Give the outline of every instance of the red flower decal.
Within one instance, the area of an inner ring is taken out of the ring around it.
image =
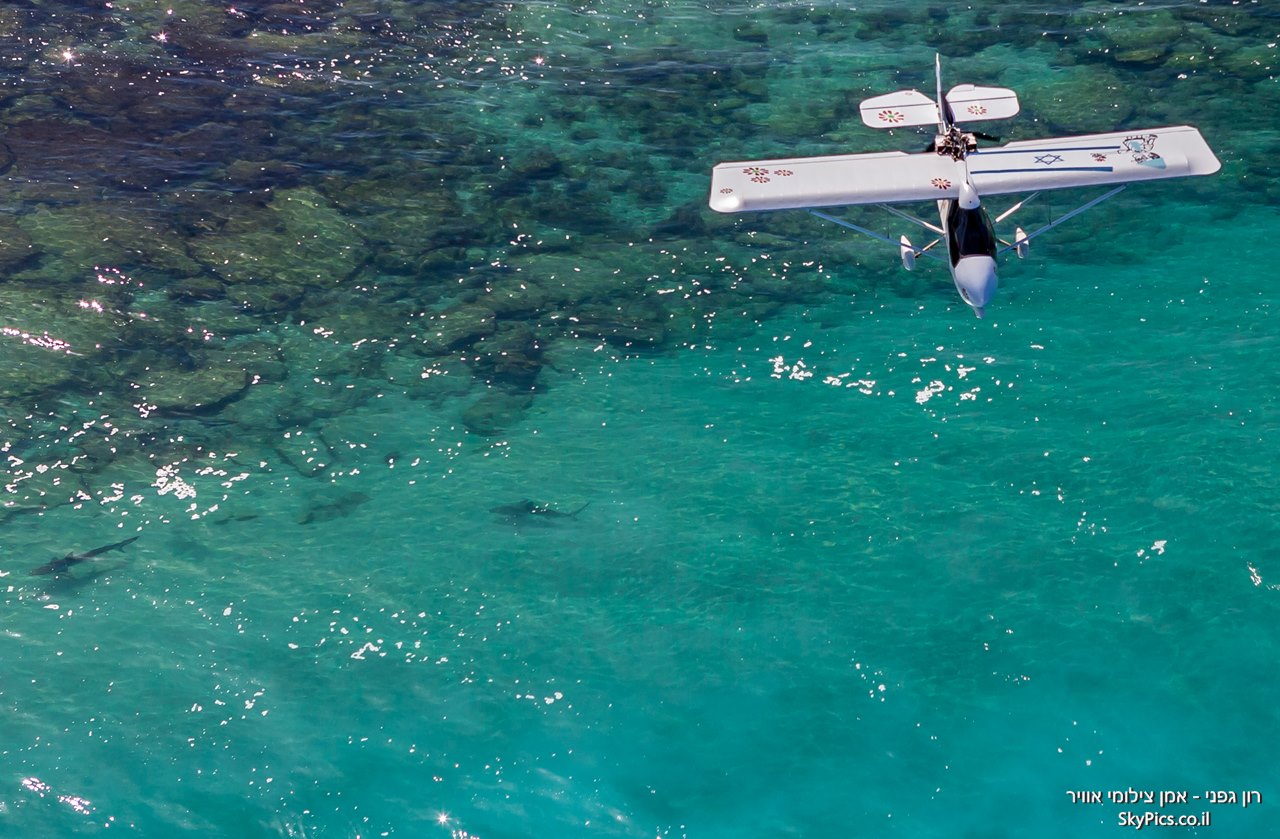
[[[788,177],[794,174],[792,170],[782,169],[777,169],[779,170],[774,170],[773,174],[779,176],[784,177]]]
[[[899,123],[905,120],[905,115],[900,112],[892,110],[883,110],[877,114],[877,118],[884,122],[894,124]]]
[[[967,110],[970,114],[977,115],[981,115],[987,113],[987,109],[985,106],[978,104],[973,104],[968,107]]]
[[[951,183],[948,179],[940,178],[935,178],[930,182],[933,186],[941,190],[947,190],[951,188]]]

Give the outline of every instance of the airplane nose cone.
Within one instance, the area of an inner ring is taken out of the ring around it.
[[[978,255],[962,257],[953,269],[954,278],[957,289],[965,302],[973,308],[976,316],[980,318],[985,314],[985,306],[993,299],[998,287],[998,282],[994,258],[987,256]]]

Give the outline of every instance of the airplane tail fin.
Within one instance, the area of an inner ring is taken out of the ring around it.
[[[888,128],[922,126],[936,124],[940,133],[946,133],[952,124],[1007,119],[1016,115],[1021,110],[1016,93],[1012,89],[996,87],[981,87],[970,84],[956,85],[943,94],[940,56],[935,54],[936,98],[932,99],[917,90],[902,90],[866,99],[860,103],[860,113],[863,123],[874,128]]]
[[[1016,115],[1021,110],[1016,93],[1012,89],[993,87],[981,87],[970,84],[962,84],[954,87],[946,93],[945,100],[951,121],[959,123],[1007,119]]]
[[[954,117],[949,104],[943,95],[940,57],[940,53],[935,53],[936,102],[939,114],[938,127],[940,133],[946,133],[949,126],[953,124]]]
[[[862,101],[859,107],[862,120],[869,127],[885,129],[935,124],[941,121],[937,103],[924,94],[916,90],[902,90],[870,98]]]

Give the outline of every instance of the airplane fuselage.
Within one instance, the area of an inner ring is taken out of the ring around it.
[[[948,249],[948,264],[951,276],[959,294],[979,318],[984,316],[986,306],[994,296],[998,287],[995,258],[997,250],[997,242],[992,222],[981,205],[975,190],[967,182],[961,187],[959,199],[944,199],[937,202],[941,223]]]

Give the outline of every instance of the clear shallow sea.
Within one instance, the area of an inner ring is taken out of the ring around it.
[[[947,61],[949,79],[1054,90],[1055,78],[1104,76],[1146,86],[1121,124],[1198,123],[1225,164],[1215,179],[1141,186],[1037,242],[1029,261],[1008,263],[988,320],[974,320],[941,275],[895,272],[893,255],[809,219],[704,219],[705,170],[720,159],[912,144],[859,129],[850,102],[901,85],[925,85],[944,15],[921,6],[669,3],[464,7],[485,30],[433,66],[421,57],[444,39],[400,4],[366,4],[358,38],[337,6],[312,24],[375,50],[377,72],[288,92],[288,124],[331,146],[272,191],[314,189],[359,227],[366,218],[341,201],[342,149],[360,118],[375,126],[345,154],[412,162],[435,122],[508,147],[451,161],[464,219],[569,237],[553,254],[628,290],[612,299],[595,290],[498,320],[527,323],[547,345],[530,405],[483,432],[463,412],[494,387],[437,357],[388,347],[384,362],[367,363],[368,345],[394,345],[398,334],[375,314],[475,271],[454,263],[384,280],[370,261],[337,290],[311,282],[284,306],[216,314],[181,295],[113,300],[119,325],[149,306],[164,330],[227,324],[267,380],[219,406],[130,407],[130,382],[147,384],[152,334],[119,326],[120,350],[102,361],[121,388],[82,369],[39,392],[9,383],[10,496],[54,473],[81,487],[75,503],[23,500],[4,522],[0,832],[16,835],[823,837],[1123,836],[1117,814],[1160,807],[1071,803],[1068,790],[1258,790],[1262,804],[1173,806],[1165,814],[1213,812],[1210,828],[1146,828],[1160,835],[1277,836],[1275,750],[1280,734],[1278,507],[1275,289],[1269,249],[1280,223],[1269,203],[1271,129],[1244,116],[1280,110],[1267,72],[1222,69],[1231,50],[1269,50],[1280,23],[1264,5],[1236,28],[1178,18],[1177,47],[1212,68],[1172,55],[1106,59],[1128,27],[1165,26],[1181,6],[1027,7],[1014,16],[993,3],[952,19],[982,34],[983,49]],[[665,338],[644,350],[549,327],[604,298],[625,325],[671,312]],[[55,281],[83,252],[33,235],[44,253],[5,284],[39,289],[53,323],[80,295]],[[721,139],[682,109],[725,66],[742,75],[717,101],[740,97]],[[79,204],[32,187],[19,152],[7,211],[21,221]],[[140,534],[138,542],[61,578],[27,576],[41,561]],[[115,252],[89,274],[164,279],[175,263]],[[101,51],[155,43],[149,20],[116,11]],[[554,149],[563,162],[528,168],[532,196],[503,174],[524,146]],[[215,163],[180,184],[194,193],[254,194]],[[578,516],[510,523],[489,509],[530,498]],[[265,3],[249,32],[220,32],[221,44],[290,35]],[[1039,136],[1061,91],[1031,99],[1019,137]],[[57,110],[55,64],[30,59],[53,104],[16,100],[25,115]],[[289,222],[253,244],[309,259]],[[467,252],[516,261],[527,244],[506,233]],[[171,229],[208,275],[213,269],[197,223]],[[82,430],[89,420],[132,441],[113,459]],[[662,195],[631,196],[627,159],[665,184]],[[462,383],[425,394],[403,384],[437,368]],[[406,209],[405,236],[453,221]],[[308,61],[346,47],[338,36],[305,41]],[[194,350],[177,368],[194,378],[220,362]],[[149,197],[105,191],[107,206],[136,207]],[[564,199],[553,222],[534,212],[548,196]],[[53,352],[36,375],[80,357]],[[606,185],[571,181],[601,165]],[[3,347],[20,369],[30,342]],[[819,92],[848,111],[819,114]],[[739,283],[717,283],[724,255]],[[1061,194],[1028,215],[1071,206]],[[380,281],[400,291],[368,302]],[[454,305],[444,291],[422,305]]]

